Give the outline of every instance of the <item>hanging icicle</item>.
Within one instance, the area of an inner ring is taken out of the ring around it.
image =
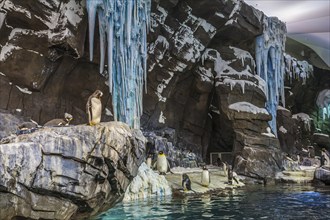
[[[151,0],[87,0],[87,6],[89,22],[89,38],[90,60],[93,61],[94,36],[96,15],[98,14],[100,42],[100,73],[103,73],[104,69],[106,50],[108,59],[108,80],[109,90],[112,95],[113,114],[115,120],[123,121],[134,128],[140,128],[140,117],[142,114],[142,105],[143,85],[146,85],[146,75],[147,71],[146,67],[147,59],[147,31],[149,27],[150,20]]]
[[[330,120],[330,89],[325,89],[320,92],[319,93],[316,102],[317,106],[321,109],[322,113],[322,119],[324,122],[327,118],[328,119]]]
[[[284,23],[279,20],[275,17],[268,17],[264,16],[264,20],[263,35],[256,37],[256,62],[257,72],[259,76],[265,80],[267,89],[266,90],[267,101],[266,104],[266,108],[272,116],[272,119],[269,124],[274,134],[277,136],[276,119],[276,114],[277,108],[281,101],[283,106],[285,106],[284,85],[284,69],[285,71],[284,56],[286,35],[286,27]]]

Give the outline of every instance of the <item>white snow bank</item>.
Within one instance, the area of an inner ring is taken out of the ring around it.
[[[156,197],[170,195],[172,194],[171,188],[168,183],[164,176],[158,174],[148,167],[146,163],[142,163],[140,167],[139,168],[137,176],[135,177],[127,189],[125,193],[123,201],[130,201],[139,199],[143,199],[151,197]]]
[[[251,103],[245,102],[236,102],[238,103],[234,103],[230,105],[229,104],[229,109],[234,110],[238,112],[246,112],[256,114],[260,114],[258,113],[269,115],[269,114],[265,108],[260,108],[256,106]]]

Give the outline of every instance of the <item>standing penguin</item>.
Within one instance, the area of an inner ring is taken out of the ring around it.
[[[64,126],[68,126],[70,122],[73,118],[73,116],[71,114],[67,113],[65,113],[63,119],[53,119],[49,121],[44,124],[44,127],[49,127]]]
[[[187,191],[192,190],[191,187],[191,181],[188,175],[184,173],[182,176],[182,187],[184,191]]]
[[[206,166],[203,166],[203,168],[201,178],[201,184],[206,187],[208,187],[210,183],[210,176],[209,171]]]
[[[101,120],[102,108],[101,98],[103,94],[100,90],[96,90],[88,99],[86,106],[86,112],[88,116],[88,124],[92,126],[93,126],[100,123]]]
[[[156,163],[157,170],[159,171],[160,175],[166,175],[167,170],[168,172],[169,166],[166,156],[163,152],[164,151],[159,151]]]

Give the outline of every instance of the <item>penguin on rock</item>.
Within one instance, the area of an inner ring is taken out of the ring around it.
[[[88,99],[86,106],[86,112],[88,116],[88,124],[92,126],[93,126],[100,123],[101,119],[102,109],[101,96],[102,98],[103,94],[100,90],[96,90]]]
[[[158,171],[160,175],[166,175],[166,173],[170,168],[168,161],[166,157],[166,156],[163,151],[159,151],[157,158],[157,160],[155,164]]]
[[[73,116],[71,114],[67,113],[65,113],[63,119],[53,119],[49,121],[44,124],[44,127],[51,127],[64,126],[68,126],[70,122],[73,118]]]
[[[185,172],[183,175],[182,173],[182,187],[184,191],[187,191],[192,190],[191,185],[191,181],[189,177]]]
[[[210,183],[210,175],[209,171],[206,166],[203,166],[202,170],[201,179],[201,184],[206,187],[208,187]]]

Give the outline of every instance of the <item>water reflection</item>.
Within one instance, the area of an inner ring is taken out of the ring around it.
[[[178,198],[172,198],[168,197],[160,199],[150,200],[128,203],[122,203],[97,218],[98,220],[129,219],[190,219],[194,220],[203,219],[329,219],[330,211],[330,187],[317,188],[312,186],[300,186],[280,185],[270,187],[254,186],[236,190],[229,192],[223,192],[211,195],[193,196]]]

